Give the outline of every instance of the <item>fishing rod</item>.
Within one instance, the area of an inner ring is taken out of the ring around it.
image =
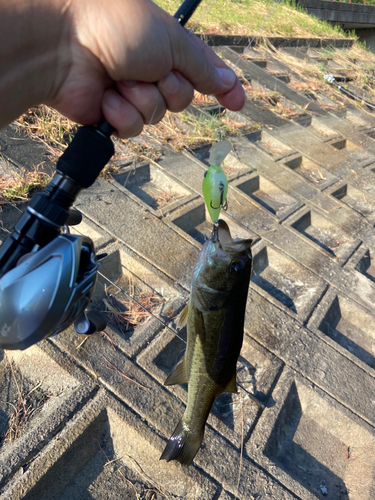
[[[375,110],[375,104],[372,103],[364,99],[357,95],[353,92],[339,84],[341,82],[350,82],[356,79],[353,77],[336,76],[332,75],[326,75],[323,77],[326,82],[334,85],[344,94],[348,97],[363,103],[372,110]]]
[[[79,193],[93,184],[114,153],[114,147],[111,137],[115,130],[105,119],[96,126],[84,126],[80,128],[70,144],[58,161],[56,174],[43,192],[35,195],[16,224],[13,232],[0,247],[0,349],[24,349],[48,337],[59,333],[73,324],[77,333],[90,334],[104,329],[107,321],[95,311],[86,311],[95,290],[100,256],[96,256],[93,243],[89,237],[70,235],[67,226],[79,224],[82,219],[81,213],[72,207]],[[202,0],[185,0],[173,16],[184,27]]]

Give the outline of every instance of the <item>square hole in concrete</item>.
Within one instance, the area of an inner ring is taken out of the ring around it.
[[[298,382],[293,382],[275,422],[264,449],[264,455],[274,462],[277,468],[300,484],[316,498],[335,500],[371,500],[374,496],[374,456],[375,436],[364,425],[363,427],[337,406],[328,402],[326,397]]]
[[[255,144],[261,149],[267,153],[272,156],[282,156],[291,153],[292,149],[288,146],[279,140],[275,138],[265,130],[260,130],[246,135],[247,139],[251,142]]]
[[[285,165],[293,170],[320,189],[324,189],[338,180],[338,178],[327,170],[319,165],[308,158],[303,156],[298,156],[290,160],[284,162]]]
[[[261,246],[258,252],[254,247],[252,282],[299,316],[304,320],[308,318],[312,310],[326,288],[325,282],[298,263],[270,246]]]
[[[115,331],[127,344],[126,350],[131,356],[134,350],[139,348],[152,336],[156,333],[155,329],[159,326],[158,322],[140,306],[142,306],[157,316],[166,319],[170,310],[173,311],[173,301],[178,296],[178,292],[160,276],[138,258],[126,252],[117,243],[105,248],[109,255],[101,261],[100,273],[92,304],[92,308],[102,312],[105,316],[111,329]]]
[[[195,202],[193,207],[184,209],[182,214],[173,219],[172,222],[199,243],[203,245],[207,239],[211,236],[213,227],[212,221],[204,203],[195,204]],[[227,218],[223,209],[219,217],[228,223],[232,237],[247,238],[252,237],[252,234],[228,217]]]
[[[318,327],[319,330],[334,340],[339,344],[371,367],[375,369],[375,318],[353,301],[340,295],[336,295],[326,312]]]
[[[355,269],[361,273],[369,279],[375,283],[375,258],[372,250],[368,249],[365,253],[364,255],[359,261]]]
[[[343,138],[338,140],[332,141],[330,144],[334,147],[339,150],[343,150],[351,159],[358,161],[363,161],[367,160],[373,156],[368,152],[347,139]]]
[[[308,210],[294,222],[291,225],[291,227],[320,247],[332,257],[336,258],[340,263],[344,263],[350,256],[353,252],[360,244],[360,240],[354,238],[343,230],[342,228],[322,215],[312,210]]]
[[[139,198],[153,209],[169,209],[173,203],[191,194],[188,190],[168,176],[155,166],[150,164],[137,167],[128,166],[124,168],[118,173],[112,174],[116,181]]]
[[[24,351],[0,351],[0,487],[5,484],[11,475],[15,474],[21,465],[25,463],[40,450],[65,423],[91,394],[93,390],[93,384],[85,376],[80,382],[63,369],[37,346],[33,346]]]
[[[375,199],[370,194],[360,190],[348,184],[345,184],[338,189],[331,193],[334,197],[338,199],[365,217],[375,217]]]
[[[260,175],[254,175],[242,183],[236,185],[236,187],[252,198],[278,218],[284,218],[301,206],[301,203],[288,194],[280,188]]]

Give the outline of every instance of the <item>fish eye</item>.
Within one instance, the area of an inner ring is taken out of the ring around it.
[[[230,267],[229,271],[231,274],[235,274],[239,273],[242,269],[243,267],[241,263],[237,261],[232,261],[230,265]]]

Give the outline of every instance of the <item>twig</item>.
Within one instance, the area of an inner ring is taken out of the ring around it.
[[[108,360],[102,353],[101,355],[109,365],[107,368],[113,371],[114,371],[126,379],[134,383],[140,387],[146,390],[149,390],[149,388],[144,386],[131,378],[127,376],[119,370],[111,363]]]
[[[135,487],[133,483],[128,479],[125,476],[121,471],[120,469],[117,469],[117,471],[126,482],[131,485],[134,490],[137,500],[139,500],[139,496]],[[108,465],[108,463],[111,463],[115,461],[115,460],[114,460],[110,461],[109,458],[106,454],[101,446],[99,441],[97,440],[99,447],[102,452],[106,458],[107,460],[107,464],[104,465]],[[121,459],[116,459],[116,460],[120,460]]]

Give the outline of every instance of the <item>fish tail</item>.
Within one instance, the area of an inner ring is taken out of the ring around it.
[[[168,462],[174,459],[184,465],[190,465],[201,446],[204,434],[204,427],[201,432],[192,432],[183,422],[183,417],[179,422],[176,428],[168,442],[159,460],[165,460]]]

